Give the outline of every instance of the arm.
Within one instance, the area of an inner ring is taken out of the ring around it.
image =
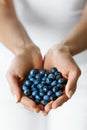
[[[15,9],[14,6],[13,0],[0,0],[0,40],[2,43],[4,45],[9,49],[16,55],[20,53],[25,50],[29,50],[27,49],[30,48],[33,44],[33,43],[30,38],[27,34],[23,26],[18,19],[16,15]]]
[[[87,3],[83,12],[83,14],[79,22],[73,29],[70,33],[66,38],[65,40],[64,38],[63,46],[69,50],[72,56],[73,55],[74,55],[83,51],[87,49]]]
[[[57,68],[62,74],[64,77],[68,79],[67,86],[66,84],[65,90],[63,95],[53,102],[48,103],[45,107],[45,110],[48,112],[52,109],[56,108],[60,106],[69,99],[71,98],[76,89],[78,79],[81,73],[81,71],[79,67],[74,60],[72,56],[81,52],[87,49],[87,5],[86,5],[81,18],[79,22],[71,31],[68,35],[61,43],[56,45],[48,51],[46,55],[45,54],[44,63],[44,68],[48,70],[53,66]]]
[[[15,57],[14,58],[8,70],[7,74],[7,78],[9,83],[10,89],[12,93],[15,98],[15,101],[18,102],[22,103],[26,109],[31,110],[38,112],[43,108],[41,106],[41,108],[35,104],[32,100],[23,95],[21,88],[21,86],[25,79],[29,71],[33,68],[41,69],[42,67],[42,57],[40,51],[40,49],[35,45],[27,34],[27,33],[22,25],[18,19],[15,12],[14,5],[12,0],[0,0],[0,40],[4,46],[5,46],[13,52]]]

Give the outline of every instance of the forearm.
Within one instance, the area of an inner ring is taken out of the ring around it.
[[[63,45],[70,51],[71,55],[74,55],[81,52],[82,51],[87,49],[87,4],[84,10],[83,14],[78,24],[74,27],[70,33],[66,38],[67,39],[64,39]]]
[[[3,5],[1,3],[0,6],[0,40],[2,43],[4,45],[14,53],[16,54],[20,52],[18,51],[21,51],[25,49],[23,48],[27,48],[28,45],[32,43],[31,39],[30,39],[22,25],[18,19],[15,12],[14,6],[12,0],[7,0],[6,2],[9,1],[8,3]],[[0,2],[2,1],[4,0],[0,0]],[[5,2],[5,0],[3,1]]]

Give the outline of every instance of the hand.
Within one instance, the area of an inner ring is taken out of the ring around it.
[[[16,102],[18,102],[22,103],[25,107],[26,108],[29,110],[35,111],[37,112],[41,111],[39,110],[42,109],[42,105],[41,107],[35,104],[35,102],[28,98],[29,97],[24,96],[21,90],[21,86],[27,75],[30,69],[37,68],[37,69],[41,69],[42,67],[42,58],[39,48],[37,47],[33,44],[32,45],[30,44],[28,48],[21,52],[20,54],[16,55],[11,64],[7,73],[7,78],[9,82],[11,91],[14,96],[15,96]]]
[[[49,71],[51,67],[55,67],[57,68],[59,72],[61,72],[64,77],[68,79],[68,81],[65,88],[65,91],[62,96],[61,96],[54,101],[48,103],[45,107],[45,111],[49,112],[52,109],[54,109],[60,106],[70,98],[71,98],[71,97],[75,91],[76,89],[76,87],[77,81],[81,73],[79,68],[73,59],[67,48],[60,44],[61,45],[57,45],[53,47],[53,48],[49,50],[45,56],[44,61],[44,68]]]

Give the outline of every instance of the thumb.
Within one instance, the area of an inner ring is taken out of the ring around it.
[[[7,79],[10,85],[10,89],[14,97],[16,103],[18,103],[21,99],[22,95],[22,91],[21,91],[19,82],[17,76],[11,75],[13,74],[8,73],[7,75]]]
[[[71,98],[74,93],[76,89],[76,86],[78,78],[75,74],[71,73],[69,75],[67,84],[65,88],[65,92],[68,98]]]

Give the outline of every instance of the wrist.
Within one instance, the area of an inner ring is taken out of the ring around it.
[[[12,48],[8,48],[15,54],[13,55],[21,55],[19,54],[30,52],[31,49],[33,48],[34,44],[30,41],[26,42],[22,42],[18,44],[14,44],[14,47],[12,44]]]
[[[5,6],[7,6],[13,4],[13,0],[0,0],[0,5]]]
[[[65,53],[71,55],[71,47],[65,44],[65,42],[61,42],[63,43],[57,44],[52,48],[52,49],[60,53]]]

